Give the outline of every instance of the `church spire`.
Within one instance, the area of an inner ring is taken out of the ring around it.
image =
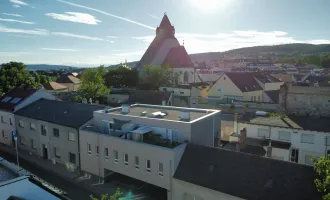
[[[167,12],[165,12],[161,22],[159,26],[158,26],[156,30],[156,34],[157,36],[159,35],[167,37],[171,36],[174,37],[174,35],[175,31],[174,26],[172,26],[170,21],[166,13]]]

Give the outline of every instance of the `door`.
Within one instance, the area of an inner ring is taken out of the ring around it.
[[[43,159],[48,159],[48,153],[47,146],[43,144],[42,146],[43,152]]]
[[[290,161],[297,163],[298,163],[299,154],[299,150],[297,149],[291,149],[291,154]]]

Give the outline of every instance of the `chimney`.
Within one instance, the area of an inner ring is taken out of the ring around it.
[[[271,158],[272,156],[272,149],[271,140],[269,140],[269,145],[267,147],[267,151],[266,154],[267,152],[267,157]]]
[[[190,112],[185,111],[181,111],[180,116],[181,120],[190,120]]]
[[[126,104],[123,104],[122,107],[122,113],[126,113],[126,114],[130,112],[130,105]]]
[[[239,140],[240,148],[243,149],[247,146],[247,132],[245,128],[244,128],[240,130]]]

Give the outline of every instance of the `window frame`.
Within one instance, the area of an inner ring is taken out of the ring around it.
[[[314,144],[315,142],[315,138],[313,134],[302,133],[300,137],[300,142],[306,144]],[[305,135],[309,135],[313,137],[313,141],[311,142],[304,142],[303,140],[303,136],[307,136]]]
[[[113,155],[115,164],[116,163],[118,163],[119,157],[119,155],[117,154],[119,154],[117,150],[113,150]]]
[[[278,131],[278,140],[285,141],[291,141],[291,132],[283,131]],[[289,139],[287,140],[288,139],[284,139],[280,137],[281,133],[283,134],[284,133],[288,133],[289,135]]]
[[[106,146],[104,149],[105,160],[108,160],[109,154],[109,150]]]
[[[270,138],[270,136],[269,129],[263,128],[258,128],[257,131],[258,129],[257,135],[258,137],[263,138]],[[259,131],[260,130],[267,130],[267,135],[260,136]]]
[[[60,130],[57,128],[53,128],[53,137],[60,138]],[[55,131],[56,130],[58,131]]]
[[[91,154],[91,144],[89,143],[87,143],[87,151],[90,156]]]
[[[158,165],[158,173],[160,176],[164,176],[164,164],[161,162],[159,162]]]
[[[43,136],[47,136],[47,130],[45,125],[41,124],[40,126],[41,130],[41,135]]]
[[[69,152],[69,162],[73,164],[76,164],[76,154]],[[71,155],[74,155],[75,160],[73,161],[75,162],[72,162],[71,157]]]
[[[23,120],[19,120],[19,126],[20,128],[24,128],[24,121]]]
[[[30,130],[35,131],[36,131],[36,127],[34,123],[30,122]],[[34,129],[33,126],[32,125],[34,125]]]
[[[128,154],[129,153],[124,153],[124,163],[127,167],[128,165],[129,159]],[[127,157],[127,161],[126,159]]]
[[[146,164],[145,162],[146,166],[144,167],[146,167],[146,171],[150,173],[151,171],[151,160],[147,159],[146,160]],[[150,166],[148,168],[148,161],[149,163]]]
[[[134,157],[134,162],[135,168],[139,170],[139,165],[140,161],[139,163],[139,157],[137,156]]]
[[[71,132],[68,132],[68,140],[74,142],[75,142],[75,133]],[[73,136],[73,140],[71,140],[72,138],[72,136],[70,140],[70,135]]]
[[[96,156],[99,157],[100,153],[99,152],[99,146],[97,144],[95,147]]]
[[[29,140],[31,141],[31,148],[34,149],[38,149],[35,147],[35,143],[33,139]]]

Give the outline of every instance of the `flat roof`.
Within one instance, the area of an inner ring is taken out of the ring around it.
[[[185,108],[181,107],[163,106],[150,105],[142,104],[135,104],[130,106],[130,108],[129,113],[123,113],[122,111],[122,107],[118,108],[110,109],[107,113],[131,116],[145,117],[147,118],[162,119],[176,121],[190,122],[195,120],[220,111],[207,109],[203,109]],[[181,120],[181,112],[186,112],[190,114],[190,119],[188,120]],[[159,114],[163,113],[166,115],[159,116],[157,117],[152,115],[153,113],[157,113]]]

